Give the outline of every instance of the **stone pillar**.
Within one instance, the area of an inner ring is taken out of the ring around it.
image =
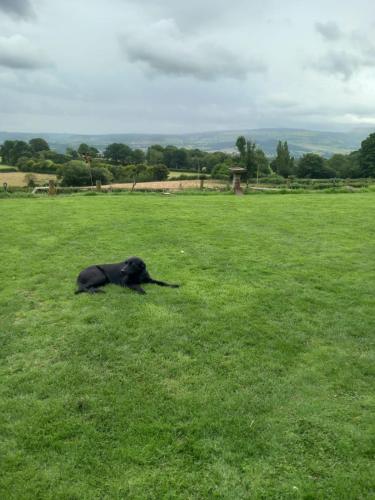
[[[241,174],[246,171],[245,170],[244,168],[240,167],[234,167],[230,169],[233,175],[233,184],[232,186],[234,194],[239,195],[243,195],[243,191],[241,187]]]

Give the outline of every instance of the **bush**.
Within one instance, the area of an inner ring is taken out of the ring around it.
[[[37,178],[33,173],[29,173],[24,176],[24,180],[27,186],[31,188],[35,187],[37,184]]]
[[[113,178],[112,173],[107,169],[99,167],[95,167],[90,169],[86,163],[78,160],[72,160],[65,165],[58,168],[57,173],[58,178],[61,179],[61,186],[90,186],[92,182],[94,185],[98,179],[103,184],[107,184],[111,182]]]
[[[219,179],[228,180],[230,177],[230,171],[228,165],[224,163],[220,163],[222,164],[217,164],[213,169],[211,173],[211,177],[215,179]]]
[[[108,165],[108,169],[110,170],[113,175],[115,182],[124,183],[142,182],[155,181],[153,180],[159,181],[167,179],[169,174],[169,171],[165,165],[161,164],[150,166],[143,164],[129,164],[131,165],[124,166]]]
[[[38,159],[39,160],[22,157],[18,160],[17,165],[20,171],[25,172],[44,173],[48,173],[55,174],[58,166],[54,164],[52,160]]]
[[[150,180],[160,181],[168,179],[169,173],[169,171],[167,167],[163,164],[157,164],[149,168],[152,179]]]

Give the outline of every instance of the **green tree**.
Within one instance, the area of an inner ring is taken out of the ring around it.
[[[348,156],[348,161],[349,165],[348,170],[348,177],[351,178],[360,178],[361,176],[360,159],[360,151],[352,151]]]
[[[164,161],[164,148],[159,145],[156,144],[149,146],[146,153],[146,158],[148,165],[152,165],[165,162]]]
[[[132,149],[128,145],[120,143],[112,143],[106,147],[104,152],[104,156],[107,160],[111,161],[116,164],[121,164],[123,165],[132,163]]]
[[[271,173],[270,168],[270,164],[263,150],[259,148],[258,147],[255,151],[255,157],[257,168],[257,177],[263,175],[268,175]]]
[[[145,162],[146,158],[145,152],[140,149],[136,149],[132,151],[132,162],[135,164],[141,164]]]
[[[258,167],[257,163],[256,152],[256,144],[250,140],[249,139],[246,143],[246,158],[245,167],[247,172],[246,173],[246,179],[248,185],[248,183],[249,179],[256,176]]]
[[[10,164],[12,156],[12,150],[14,145],[14,141],[10,140],[6,140],[0,147],[0,154],[2,161],[2,163],[6,164]]]
[[[94,185],[97,179],[99,180],[104,184],[110,183],[113,177],[110,171],[104,168],[96,167],[92,168],[90,173],[90,169],[84,161],[72,160],[65,165],[58,168],[57,175],[60,180],[62,186],[91,186],[91,175]]]
[[[375,177],[375,133],[371,133],[361,144],[361,147],[359,151],[359,159],[360,173],[362,177]]]
[[[219,179],[228,180],[230,176],[230,172],[229,167],[226,163],[220,163],[222,164],[217,164],[213,169],[211,173],[211,177],[214,179]]]
[[[288,145],[286,140],[283,144],[280,140],[277,146],[276,157],[271,163],[272,170],[281,176],[286,177],[293,174],[294,168],[294,158],[290,156]]]
[[[152,179],[156,181],[160,181],[168,179],[169,173],[169,171],[165,164],[158,164],[151,167],[149,167],[151,171]]]
[[[79,155],[77,150],[76,150],[71,147],[67,147],[65,153],[66,156],[70,158],[68,159],[71,160],[79,159]]]
[[[201,169],[205,168],[208,173],[213,171],[217,165],[225,163],[230,166],[233,162],[232,156],[226,153],[222,152],[214,152],[212,153],[205,153],[200,161],[200,165]],[[196,170],[196,168],[193,169]]]
[[[80,156],[90,155],[91,157],[95,157],[97,156],[99,152],[98,149],[92,146],[88,146],[87,144],[83,143],[81,143],[77,150]]]
[[[14,141],[6,140],[0,149],[0,155],[2,158],[3,163],[11,165],[16,165],[19,158],[26,157],[30,158],[32,156],[32,152],[29,144],[23,141],[16,140]]]
[[[297,173],[298,173],[298,177],[305,178],[333,178],[336,176],[336,172],[327,166],[325,164],[323,157],[317,154],[312,153],[308,153],[303,155],[299,161]]]
[[[79,146],[77,152],[78,150],[79,155],[83,156],[90,153],[89,152],[90,147],[85,143],[81,143]]]
[[[169,169],[182,170],[187,169],[188,165],[188,154],[186,149],[168,145],[164,151],[164,163],[167,167]]]
[[[250,140],[246,140],[244,136],[239,136],[236,141],[236,146],[239,152],[239,157],[241,166],[246,169],[245,178],[246,176],[246,183],[248,184],[250,178],[256,177],[258,170],[257,158],[256,151],[256,144]]]
[[[241,162],[244,164],[245,164],[246,158],[246,138],[243,136],[239,136],[236,141],[236,146],[239,152]]]
[[[38,153],[42,151],[46,151],[50,150],[50,148],[47,142],[42,138],[34,138],[29,141],[29,145],[31,150],[33,154]]]
[[[362,173],[360,165],[360,151],[354,151],[346,155],[342,154],[335,154],[330,158],[326,161],[326,165],[335,172],[337,177],[342,178],[358,178],[362,176]]]
[[[50,150],[51,151],[46,151],[42,152],[42,158],[46,159],[47,160],[51,160],[56,164],[63,164],[68,162],[71,158],[68,156],[58,152]]]

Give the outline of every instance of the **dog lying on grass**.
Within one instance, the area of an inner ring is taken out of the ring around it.
[[[152,279],[147,271],[145,263],[139,257],[131,257],[123,262],[114,264],[104,264],[91,266],[83,270],[79,275],[77,279],[77,284],[78,288],[75,292],[75,294],[86,292],[91,293],[105,292],[99,288],[110,283],[117,284],[123,287],[129,288],[141,294],[146,293],[140,285],[147,283],[176,288],[180,285],[173,284],[169,284],[165,282]]]

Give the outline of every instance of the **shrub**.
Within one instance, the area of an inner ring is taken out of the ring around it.
[[[221,179],[225,180],[229,179],[230,175],[230,171],[228,165],[224,163],[221,163],[216,165],[213,169],[211,173],[211,177],[215,179]]]
[[[57,169],[57,175],[61,182],[61,186],[91,186],[91,180],[94,185],[97,180],[100,180],[104,185],[112,181],[113,177],[112,173],[107,169],[99,167],[95,167],[90,169],[86,163],[78,160],[73,160],[62,166]]]
[[[24,180],[27,186],[32,188],[36,186],[37,184],[37,178],[33,173],[29,173],[24,176]]]
[[[167,167],[163,164],[157,164],[149,168],[152,179],[150,180],[160,181],[168,179],[169,173],[169,171]]]

